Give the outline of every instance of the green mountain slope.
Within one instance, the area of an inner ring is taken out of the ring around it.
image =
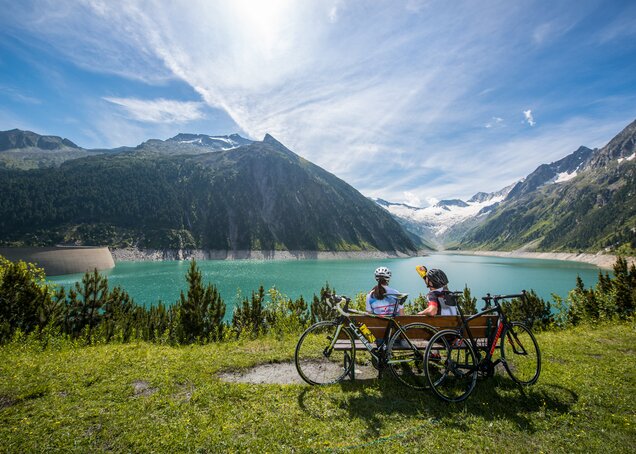
[[[221,250],[373,250],[411,252],[416,248],[413,242],[392,217],[343,181],[293,153],[269,135],[264,141],[251,143],[234,149],[183,155],[168,153],[164,144],[157,153],[149,146],[121,153],[112,153],[67,161],[59,167],[29,170],[0,169],[0,245],[100,244],[160,248],[199,248]]]
[[[520,248],[543,251],[572,251],[629,250],[636,249],[636,124],[634,121],[604,147],[588,155],[573,179],[559,183],[546,183],[529,188],[528,179],[519,185],[521,189],[511,192],[508,197],[483,224],[472,230],[462,239],[461,248],[508,250]]]

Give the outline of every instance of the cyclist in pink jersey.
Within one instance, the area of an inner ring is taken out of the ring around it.
[[[404,315],[404,307],[399,301],[400,292],[388,286],[392,273],[387,267],[380,267],[375,270],[375,277],[377,284],[367,295],[366,300],[366,311],[378,315],[391,316],[400,315]]]

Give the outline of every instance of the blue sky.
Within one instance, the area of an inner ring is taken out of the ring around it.
[[[380,1],[310,0],[154,1],[76,0],[26,1],[0,0],[0,131],[17,128],[66,137],[85,148],[132,146],[150,138],[166,139],[182,132],[222,135],[235,132],[258,141],[268,132],[295,152],[345,180],[366,195],[423,206],[442,198],[467,198],[479,191],[495,191],[531,173],[540,164],[558,160],[581,146],[602,146],[636,117],[636,1]]]

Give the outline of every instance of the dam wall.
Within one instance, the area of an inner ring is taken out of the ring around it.
[[[34,263],[43,268],[47,276],[90,272],[95,269],[102,270],[113,268],[115,263],[108,247],[47,247],[37,248],[33,247],[15,248],[0,248],[0,255],[13,262],[21,260],[30,263]]]

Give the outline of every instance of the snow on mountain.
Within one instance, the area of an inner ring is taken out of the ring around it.
[[[636,152],[631,155],[627,157],[623,158],[618,158],[618,162],[621,163],[623,161],[630,161],[636,158]]]
[[[578,172],[576,170],[570,173],[566,172],[562,172],[558,174],[557,175],[554,181],[554,183],[560,183],[565,182],[570,180],[576,176]]]
[[[415,207],[400,203],[394,203],[379,199],[373,200],[386,209],[395,217],[408,227],[417,225],[427,230],[438,238],[443,236],[450,228],[470,218],[482,216],[504,199],[513,185],[492,194],[480,193],[476,194],[467,202],[457,199],[443,200],[429,207]]]
[[[244,138],[237,134],[233,134],[228,136],[212,136],[201,134],[191,134],[181,133],[176,136],[167,140],[167,142],[195,145],[208,148],[212,151],[224,151],[233,149],[252,143],[252,141]]]

